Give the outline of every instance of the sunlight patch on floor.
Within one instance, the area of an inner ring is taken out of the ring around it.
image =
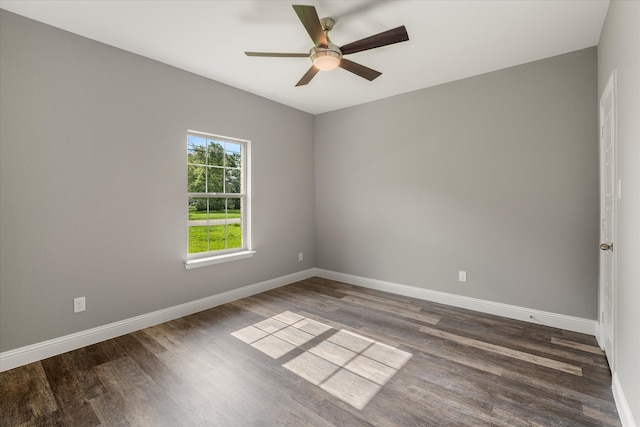
[[[295,350],[301,353],[285,362],[282,366],[355,408],[362,409],[411,357],[410,353],[345,330],[337,330],[327,325],[292,312],[287,311],[236,331],[232,335],[277,360]],[[328,336],[305,350],[300,347],[324,334]]]

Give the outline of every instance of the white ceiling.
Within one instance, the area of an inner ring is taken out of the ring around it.
[[[0,0],[1,8],[131,52],[139,54],[314,114],[330,111],[597,45],[609,0],[444,0],[384,0],[378,1],[340,0],[154,1],[116,1]],[[347,58],[384,73],[372,83],[342,69],[319,73],[308,86],[293,87],[312,64],[305,58],[272,58],[246,57],[243,51],[306,52],[312,47],[312,42],[292,8],[291,4],[309,4],[315,6],[320,17],[331,16],[338,22],[331,34],[332,42],[341,45],[402,25],[407,27],[409,41],[351,55]]]

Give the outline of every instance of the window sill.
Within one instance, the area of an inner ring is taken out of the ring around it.
[[[203,258],[193,259],[185,261],[185,269],[190,269],[234,261],[242,259],[251,258],[255,253],[255,251],[245,250],[247,251],[238,252],[227,254]]]

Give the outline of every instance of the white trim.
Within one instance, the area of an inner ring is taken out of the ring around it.
[[[220,135],[209,133],[193,130],[187,130],[188,133],[195,134],[201,136],[210,137],[218,139],[227,140],[231,142],[235,142],[246,143],[251,142],[250,140],[239,138],[231,137]]]
[[[519,320],[587,334],[595,335],[597,321],[548,312],[463,296],[374,279],[320,269],[316,269],[316,275],[319,277],[364,287],[448,305]]]
[[[203,258],[189,259],[184,262],[185,269],[191,269],[201,267],[244,259],[253,257],[256,251],[243,251],[239,252],[235,252]]]
[[[243,298],[313,277],[316,269],[309,269],[247,286],[153,312],[83,331],[16,349],[0,353],[0,372],[11,369],[106,340],[195,313]]]
[[[604,348],[602,336],[602,326],[599,320],[599,318],[596,322],[595,331],[595,337],[597,342],[599,346],[604,352]]]
[[[638,427],[634,419],[628,402],[621,387],[617,373],[614,373],[612,379],[612,389],[614,398],[620,419],[623,427]]]

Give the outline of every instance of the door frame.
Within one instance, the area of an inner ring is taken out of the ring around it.
[[[600,222],[599,243],[604,243],[604,225],[605,185],[605,169],[603,141],[604,137],[604,107],[607,97],[611,96],[612,134],[613,159],[612,163],[614,188],[612,212],[612,231],[614,248],[611,254],[612,271],[611,288],[611,311],[610,315],[611,323],[611,348],[607,357],[612,373],[615,372],[616,359],[615,355],[616,343],[616,323],[617,303],[616,299],[617,265],[617,223],[618,201],[621,197],[621,185],[617,172],[617,153],[616,88],[616,69],[611,72],[599,101],[599,183],[600,211],[599,216]],[[604,267],[606,252],[599,250],[598,309],[597,333],[596,337],[601,348],[605,349],[605,340],[603,324],[605,307],[604,288]]]

